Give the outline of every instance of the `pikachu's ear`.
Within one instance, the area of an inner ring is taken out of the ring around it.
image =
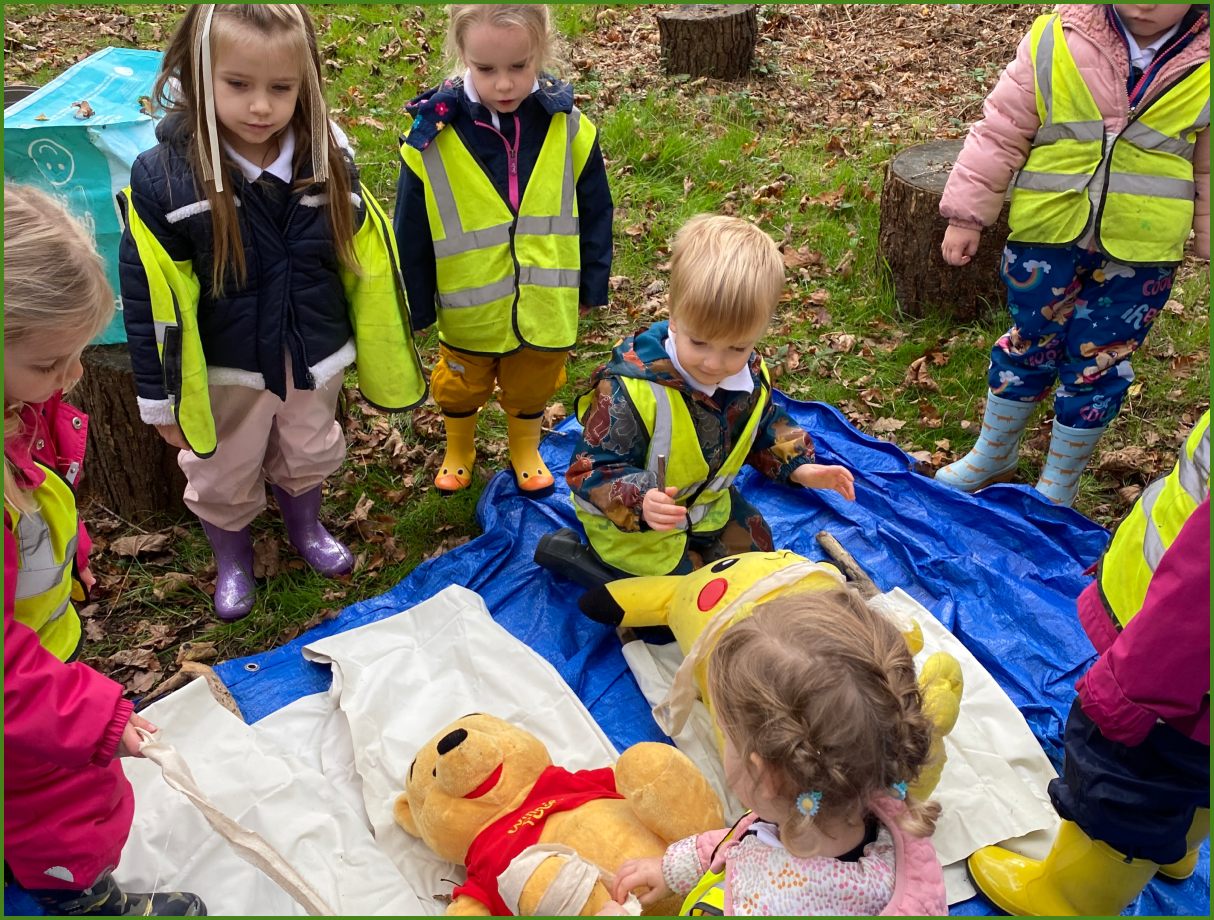
[[[396,799],[394,805],[394,818],[400,827],[412,836],[421,837],[420,833],[414,822],[407,794],[402,792]]]
[[[684,576],[641,576],[620,579],[586,592],[579,600],[579,606],[583,613],[595,621],[614,626],[634,627],[663,625],[667,623],[669,608],[678,587],[683,581]]]

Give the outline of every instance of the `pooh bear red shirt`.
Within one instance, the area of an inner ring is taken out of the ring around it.
[[[587,802],[599,799],[623,799],[616,789],[614,773],[611,767],[573,772],[550,765],[540,776],[528,796],[518,808],[482,830],[470,846],[466,857],[467,881],[454,889],[453,896],[466,895],[486,905],[496,917],[512,915],[498,892],[497,879],[515,857],[526,848],[539,842],[546,821],[553,814],[574,809]]]

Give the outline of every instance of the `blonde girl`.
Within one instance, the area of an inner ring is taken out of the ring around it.
[[[646,905],[674,891],[685,897],[682,914],[790,915],[947,914],[942,872],[930,841],[939,807],[906,794],[927,760],[932,728],[923,712],[911,654],[898,630],[848,587],[827,592],[787,596],[766,603],[724,633],[708,664],[710,689],[725,740],[724,761],[727,783],[749,812],[733,827],[673,843],[662,858],[628,862],[617,873],[613,894],[620,903],[634,889]]]
[[[254,596],[250,523],[266,505],[265,480],[270,481],[293,545],[318,573],[337,576],[351,569],[354,557],[318,520],[322,483],[344,460],[345,438],[334,417],[345,368],[357,359],[364,395],[385,408],[404,409],[424,399],[424,384],[403,311],[397,258],[385,217],[360,183],[345,136],[327,117],[314,29],[306,8],[291,4],[191,6],[169,44],[153,95],[167,114],[157,129],[159,144],[136,159],[125,203],[128,225],[121,249],[124,314],[142,417],[176,447],[188,482],[184,501],[201,521],[217,560],[216,610],[221,619],[236,619],[250,612]]]
[[[61,398],[82,376],[81,352],[111,318],[115,301],[89,232],[56,200],[33,188],[6,185],[4,192],[4,808],[4,857],[7,870],[49,914],[193,915],[206,913],[201,901],[190,893],[133,894],[121,891],[111,876],[131,826],[134,796],[116,757],[139,756],[138,728],[155,732],[157,727],[134,714],[122,686],[78,661],[83,637],[76,605],[84,601],[93,582],[88,565],[89,537],[77,515],[74,492],[81,479],[88,418]]]
[[[573,87],[545,72],[554,39],[548,8],[542,5],[466,4],[449,7],[448,51],[458,63],[458,73],[415,99],[407,108],[415,116],[404,144],[395,223],[415,331],[437,322],[441,350],[430,380],[434,397],[443,414],[447,446],[434,485],[447,494],[471,485],[477,414],[495,392],[506,415],[511,465],[522,493],[535,496],[550,491],[554,480],[538,453],[544,407],[564,381],[567,352],[575,344],[580,307],[606,304],[612,252],[612,200],[594,126],[573,104]]]

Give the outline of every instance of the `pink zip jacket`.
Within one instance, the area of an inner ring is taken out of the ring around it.
[[[1190,517],[1162,557],[1152,577],[1141,609],[1119,633],[1100,600],[1098,583],[1091,583],[1077,601],[1080,620],[1101,657],[1077,684],[1082,709],[1108,739],[1128,745],[1140,744],[1160,719],[1197,742],[1210,745],[1210,502],[1208,496]]]
[[[729,829],[708,832],[673,843],[663,858],[663,875],[673,891],[686,898],[705,872],[725,870],[724,897],[725,915],[875,915],[886,915],[941,916],[949,913],[942,870],[930,839],[912,836],[901,829],[898,820],[907,806],[891,796],[881,796],[870,802],[870,810],[881,821],[882,831],[857,863],[822,857],[801,858],[744,833],[756,819],[751,815],[739,822],[734,837],[718,850]]]
[[[983,118],[971,127],[961,153],[953,168],[941,200],[940,213],[953,225],[976,230],[991,226],[997,219],[1014,172],[1025,164],[1040,123],[1035,104],[1035,81],[1028,35],[1019,43],[1016,58],[1008,65],[983,105]],[[1122,132],[1129,118],[1129,103],[1126,90],[1130,65],[1124,40],[1108,22],[1105,5],[1062,5],[1059,10],[1068,47],[1104,119],[1106,135]],[[1196,191],[1194,224],[1196,257],[1209,258],[1209,129],[1199,132],[1193,155]],[[1209,58],[1210,41],[1207,16],[1198,22],[1199,31],[1190,43],[1173,58],[1165,62],[1148,87],[1143,102],[1154,98],[1188,69]]]
[[[134,796],[115,754],[133,708],[119,684],[81,663],[65,664],[42,646],[36,633],[13,617],[18,573],[16,543],[6,513],[4,567],[4,857],[19,883],[28,888],[84,889],[104,871],[116,865],[131,826]],[[86,416],[54,397],[43,405],[27,407],[22,414],[23,434],[7,443],[5,454],[16,474],[31,486],[40,483],[44,474],[34,464],[34,459],[74,482],[78,481],[87,430]],[[87,565],[87,544],[82,527],[78,565]]]

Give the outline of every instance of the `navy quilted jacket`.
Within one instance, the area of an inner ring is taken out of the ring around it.
[[[157,129],[160,144],[137,157],[131,175],[132,203],[141,218],[173,260],[189,260],[201,284],[197,321],[208,368],[229,368],[264,380],[264,388],[286,399],[286,356],[290,354],[295,388],[313,388],[312,368],[341,349],[354,335],[325,208],[317,200],[323,185],[290,186],[267,173],[252,183],[236,167],[228,170],[224,180],[235,192],[248,281],[240,287],[227,282],[223,296],[215,297],[212,290],[213,234],[210,212],[196,207],[207,199],[195,179],[188,160],[188,133],[181,117],[169,116]],[[120,280],[126,331],[139,397],[152,400],[166,400],[163,371],[157,349],[146,274],[129,231],[120,245]],[[360,198],[356,203],[355,228],[360,226],[366,212]],[[354,163],[348,162],[353,190],[359,188]]]

